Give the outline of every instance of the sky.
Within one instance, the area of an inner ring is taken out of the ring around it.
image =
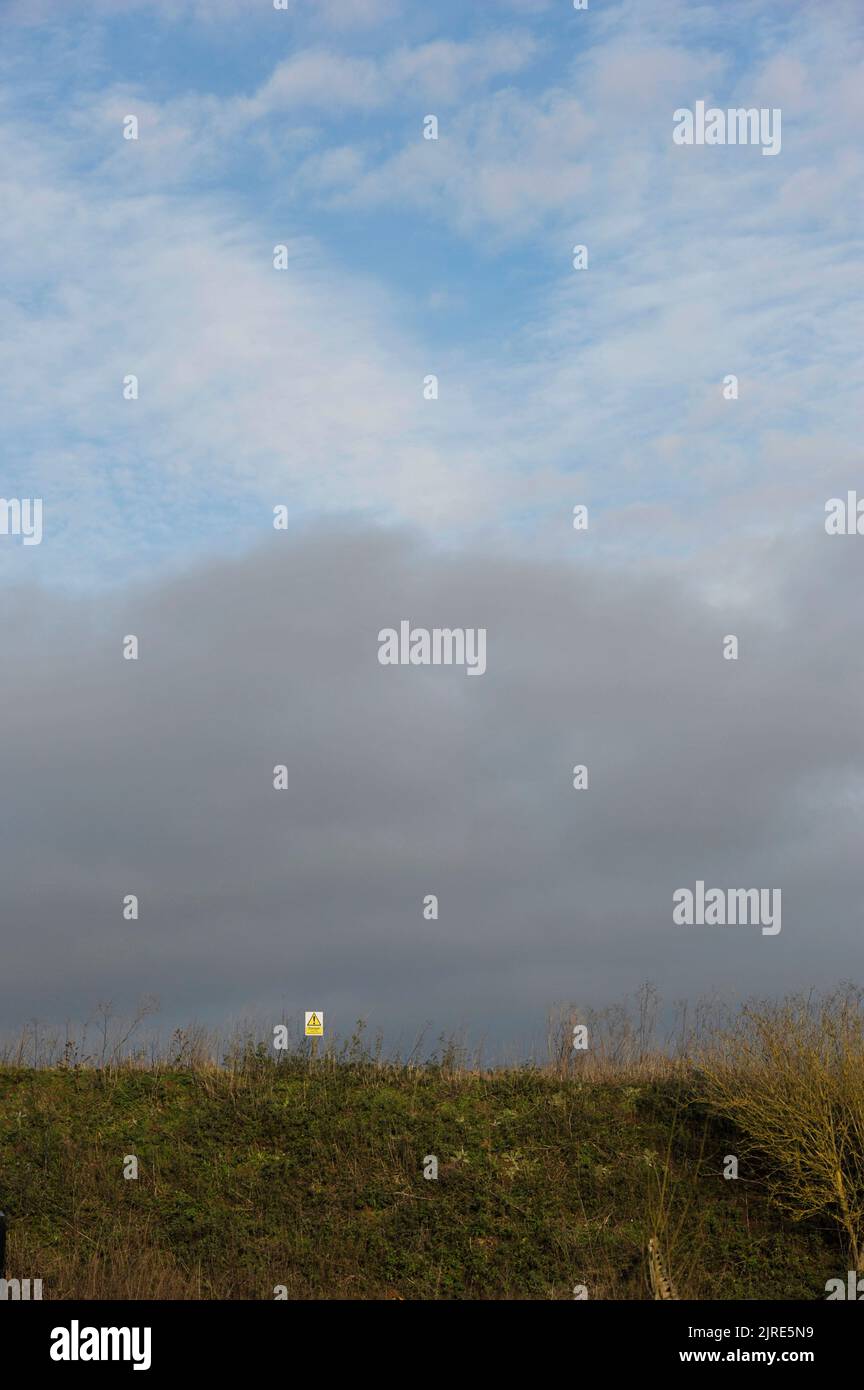
[[[457,1027],[502,1046],[540,1034],[556,1000],[602,1008],[652,979],[666,999],[825,987],[861,976],[862,537],[826,535],[825,503],[864,485],[861,463],[863,14],[856,0],[694,4],[694,0],[484,0],[483,4],[360,0],[101,0],[59,8],[46,0],[0,0],[0,497],[43,501],[42,542],[0,534],[3,953],[0,1012],[4,1032],[30,1019],[82,1018],[101,999],[129,1012],[143,994],[159,996],[162,1021],[296,1018],[314,1006],[342,1034],[362,1015],[390,1036]],[[418,626],[486,629],[487,671],[379,664],[378,633],[406,619]],[[782,931],[673,923],[673,892],[696,884],[783,890]],[[782,146],[676,144],[673,113],[696,105],[781,111]],[[124,895],[139,896],[139,920],[123,920]],[[127,634],[140,641],[138,661],[123,659]]]

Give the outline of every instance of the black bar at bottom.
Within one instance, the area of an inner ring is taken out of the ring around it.
[[[371,1370],[377,1362],[382,1386],[412,1378],[469,1371],[476,1357],[486,1380],[498,1364],[511,1376],[514,1349],[523,1352],[541,1380],[570,1368],[574,1376],[611,1373],[737,1364],[773,1370],[793,1364],[818,1373],[821,1381],[860,1354],[860,1315],[833,1302],[525,1302],[254,1302],[21,1302],[0,1305],[0,1343],[5,1357],[14,1356],[18,1372],[98,1375],[100,1369],[161,1377],[167,1372],[228,1374],[233,1369],[255,1374],[314,1375],[319,1382],[333,1381],[335,1351],[340,1364]],[[408,1330],[422,1356],[413,1367],[396,1352],[393,1335]]]

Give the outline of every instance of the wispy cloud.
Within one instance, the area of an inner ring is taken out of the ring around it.
[[[247,36],[257,61],[230,85],[213,91],[205,64],[167,90],[109,63],[112,11],[63,86],[58,62],[46,118],[28,115],[27,100],[46,83],[32,50],[6,47],[2,171],[6,209],[0,247],[9,280],[0,335],[3,415],[15,443],[5,490],[46,497],[45,575],[70,565],[82,578],[125,574],[241,536],[254,537],[275,502],[289,500],[295,517],[326,510],[415,523],[451,538],[496,533],[514,543],[573,548],[568,519],[574,501],[590,502],[597,519],[583,546],[619,558],[691,553],[743,532],[758,536],[816,524],[825,495],[843,488],[857,459],[861,265],[856,199],[864,170],[855,137],[862,102],[855,75],[862,44],[848,6],[776,19],[757,4],[747,10],[756,43],[746,52],[709,9],[624,4],[586,16],[545,14],[527,30],[517,8],[498,7],[484,32],[354,47],[359,32],[261,52],[254,24]],[[783,156],[767,162],[753,149],[683,149],[671,143],[672,110],[697,98],[784,106]],[[740,400],[724,402],[720,383],[730,371],[741,378]],[[123,401],[120,383],[128,372],[140,377],[140,400]],[[10,574],[36,562],[8,549],[0,558]],[[430,279],[425,266],[439,236],[449,250]],[[439,113],[439,141],[422,139],[422,116]],[[574,244],[589,246],[589,270],[570,268]],[[126,113],[139,116],[140,140],[121,139]],[[289,269],[273,271],[275,244],[290,246]],[[423,401],[422,380],[439,376],[439,400]]]

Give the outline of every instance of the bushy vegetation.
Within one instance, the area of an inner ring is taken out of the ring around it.
[[[814,1217],[832,1218],[845,1235],[851,1268],[858,1270],[864,1257],[864,1017],[861,991],[850,987],[827,997],[797,996],[778,1003],[770,1001],[747,1005],[731,1026],[709,1042],[699,1058],[699,1092],[715,1112],[731,1120],[746,1139],[746,1149],[764,1170],[764,1183],[775,1203],[796,1221]]]

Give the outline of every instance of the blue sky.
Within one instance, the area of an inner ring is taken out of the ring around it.
[[[1,576],[86,588],[152,576],[257,542],[281,501],[298,527],[326,514],[416,526],[434,541],[568,552],[574,544],[569,519],[575,501],[593,509],[582,552],[620,562],[699,556],[716,571],[719,545],[820,526],[824,499],[847,486],[857,447],[858,412],[848,384],[860,379],[860,153],[862,24],[859,6],[600,2],[579,13],[563,0],[433,5],[386,0],[322,0],[275,12],[269,0],[147,0],[88,6],[86,16],[14,0],[2,12],[2,180],[9,213],[0,232],[4,309],[0,331],[4,495],[43,496],[46,538],[39,549],[7,544],[0,554]],[[672,143],[672,111],[697,101],[782,108],[783,150],[773,159],[753,147],[679,148]],[[741,377],[740,400],[723,402],[720,383],[728,371]],[[274,244],[291,246],[290,270],[272,270]],[[432,112],[440,121],[439,141],[422,140],[422,118]],[[589,270],[571,269],[573,244],[589,245]],[[140,376],[140,400],[122,401],[125,374]],[[439,375],[439,401],[422,401],[422,378]],[[139,116],[140,140],[122,140],[123,117]]]
[[[10,949],[0,986],[4,1019],[76,1017],[100,996],[130,1007],[139,991],[159,993],[171,1021],[322,1007],[338,1032],[361,1014],[413,1036],[427,1018],[504,1040],[533,1034],[560,993],[600,1006],[654,977],[668,1000],[719,990],[808,988],[856,975],[861,958],[861,539],[825,535],[825,500],[862,492],[861,0],[810,3],[592,0],[584,13],[562,0],[432,5],[411,0],[311,0],[283,14],[267,0],[0,1],[0,496],[44,499],[44,540],[36,547],[0,535],[0,608],[5,644],[0,784],[15,789],[0,848]],[[402,620],[489,628],[489,667],[483,679],[378,666],[377,632]],[[697,882],[783,889],[782,935],[686,933],[671,923],[673,891]],[[695,102],[782,110],[782,148],[675,145],[672,113]],[[419,907],[426,893],[441,894],[442,916],[431,931]],[[120,922],[127,892],[142,894],[140,928]],[[141,635],[141,663],[121,659],[125,633]],[[591,765],[591,794],[572,789],[574,764]],[[741,636],[740,662],[722,660],[726,633]],[[273,791],[275,764],[290,767],[290,795]],[[571,268],[573,245],[589,246],[588,270]],[[591,509],[586,533],[570,524],[576,503]],[[289,509],[289,535],[271,527],[278,503]],[[422,140],[425,115],[438,115],[439,141]],[[126,115],[139,117],[139,141],[122,139]],[[426,374],[439,376],[439,399],[422,399]],[[273,270],[273,246],[285,243],[289,268]],[[127,374],[139,377],[139,399],[122,399]],[[726,375],[739,377],[739,399],[723,400]]]

